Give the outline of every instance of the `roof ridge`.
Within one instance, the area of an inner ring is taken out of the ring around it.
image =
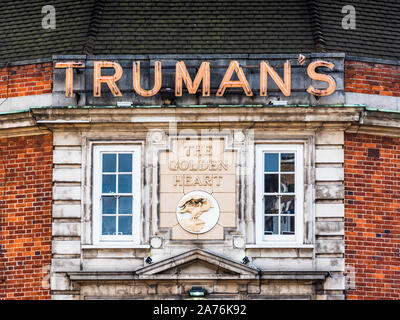
[[[317,0],[307,0],[307,5],[310,12],[310,17],[312,32],[313,34],[314,46],[317,52],[326,52],[326,42],[322,27],[321,17],[320,16],[319,7],[317,3]]]
[[[98,30],[101,20],[106,0],[94,0],[93,8],[91,17],[89,25],[87,38],[83,49],[83,53],[88,55],[89,54],[93,54],[93,51],[97,35]]]

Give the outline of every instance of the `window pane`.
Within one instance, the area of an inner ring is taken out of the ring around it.
[[[118,230],[119,234],[127,235],[131,235],[132,233],[132,216],[120,216],[118,219]]]
[[[265,174],[264,178],[265,184],[265,192],[268,193],[277,193],[279,192],[278,185],[278,174]]]
[[[281,234],[286,235],[294,234],[295,232],[294,224],[295,220],[295,217],[293,216],[281,216]]]
[[[132,214],[132,197],[130,196],[123,196],[119,197],[119,214]]]
[[[103,172],[116,172],[116,154],[103,154]]]
[[[294,214],[295,212],[295,197],[293,196],[282,196],[281,199],[281,214]]]
[[[104,175],[103,173],[102,188],[102,192],[105,193],[115,193],[116,191],[116,175]]]
[[[132,172],[132,154],[119,154],[118,165],[118,171],[121,172]]]
[[[281,192],[283,193],[294,192],[295,188],[295,178],[294,174],[281,174]]]
[[[276,196],[266,196],[264,199],[264,210],[265,214],[278,214],[279,212],[279,198]]]
[[[115,214],[116,212],[116,199],[115,197],[105,196],[106,197],[102,197],[102,213],[105,214]]]
[[[264,171],[267,172],[278,172],[279,168],[278,158],[278,154],[276,153],[265,153],[264,156]]]
[[[266,216],[265,219],[265,230],[264,234],[267,235],[278,234],[278,221],[279,217],[277,216]]]
[[[294,162],[295,160],[295,154],[293,153],[282,153],[281,156],[281,172],[294,172],[295,170]]]
[[[132,191],[132,175],[130,174],[122,174],[124,175],[119,175],[118,180],[118,192],[121,193],[131,193]]]
[[[102,227],[102,234],[105,235],[114,235],[116,232],[116,217],[114,216],[103,216]]]

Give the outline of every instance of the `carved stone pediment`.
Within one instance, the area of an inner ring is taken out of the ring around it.
[[[160,261],[136,270],[137,279],[189,279],[193,278],[200,279],[254,279],[259,275],[259,270],[257,269],[218,255],[204,250],[196,248],[181,254]]]

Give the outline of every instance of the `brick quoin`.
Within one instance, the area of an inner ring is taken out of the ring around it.
[[[345,61],[345,74],[344,79],[345,91],[349,92],[371,94],[400,97],[400,66],[352,61]]]
[[[347,292],[347,299],[400,299],[400,175],[400,138],[396,138],[361,134],[345,134],[345,255],[346,267],[351,287]]]
[[[52,92],[52,62],[47,63],[31,64],[30,65],[14,66],[0,68],[0,98],[24,96],[47,94]]]
[[[51,259],[51,227],[52,219],[51,215],[52,201],[52,135],[35,135],[29,136],[0,139],[0,232],[0,299],[50,299],[49,280],[49,275]]]

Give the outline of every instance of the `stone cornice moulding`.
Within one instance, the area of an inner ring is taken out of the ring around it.
[[[71,281],[75,282],[106,281],[130,281],[134,280],[138,281],[142,280],[147,282],[152,280],[170,282],[168,281],[176,282],[177,280],[182,281],[193,281],[193,279],[200,279],[199,275],[192,276],[187,274],[175,275],[176,274],[157,276],[152,275],[144,276],[137,276],[134,271],[114,271],[110,272],[104,271],[76,271],[67,273]],[[218,275],[214,274],[204,275],[200,278],[205,281],[224,281],[247,282],[251,280],[265,280],[286,281],[290,280],[303,281],[323,281],[329,276],[329,272],[325,271],[317,271],[313,270],[309,271],[277,271],[263,270],[257,275],[240,276]]]
[[[329,274],[329,272],[312,270],[296,271],[261,270],[252,266],[248,266],[241,263],[203,249],[195,248],[188,251],[169,258],[163,259],[152,264],[130,271],[115,271],[111,272],[97,271],[89,271],[67,272],[71,281],[121,281],[125,280],[162,281],[189,281],[201,279],[205,281],[234,281],[247,282],[253,280],[280,280],[323,281]],[[205,263],[216,268],[220,273],[187,273],[175,272],[171,273],[171,271],[183,269],[194,263]]]
[[[214,266],[221,270],[224,273],[216,275],[219,277],[224,276],[232,276],[226,274],[226,271],[238,275],[234,278],[248,278],[248,276],[255,276],[259,274],[259,270],[253,267],[250,267],[221,255],[203,249],[195,248],[172,257],[166,258],[156,262],[153,264],[139,268],[134,272],[142,278],[149,278],[149,276],[154,276],[158,274],[163,278],[175,278],[176,274],[165,274],[165,272],[175,268],[180,268],[186,266],[187,264],[200,261]],[[183,274],[184,276],[188,274]]]
[[[357,134],[376,135],[392,137],[400,137],[400,123],[399,121],[398,127],[387,127],[379,126],[357,125],[352,125],[344,132],[349,133]]]
[[[201,126],[209,126],[213,124],[233,126],[242,126],[247,124],[264,128],[266,124],[272,127],[282,127],[282,123],[286,123],[288,127],[296,127],[303,129],[310,123],[323,123],[333,127],[343,127],[344,122],[346,127],[352,123],[359,121],[361,109],[356,107],[258,107],[242,106],[244,107],[176,107],[154,108],[143,107],[131,108],[46,108],[31,109],[38,124],[42,124],[48,127],[61,127],[70,125],[84,127],[91,127],[99,124],[107,126],[107,124],[115,126],[115,124],[148,128],[153,126],[168,126],[169,123],[174,122],[182,126],[186,124]]]
[[[35,119],[31,112],[27,111],[21,112],[0,114],[0,137],[5,138],[23,136],[38,135],[51,133],[51,131],[44,126],[37,124]]]
[[[400,113],[375,111],[367,111],[362,107],[235,107],[180,107],[150,108],[146,107],[126,108],[33,108],[29,111],[0,114],[0,137],[9,137],[51,133],[52,129],[69,130],[89,130],[87,129],[110,131],[115,130],[118,122],[118,130],[135,130],[145,132],[152,128],[168,128],[169,122],[176,122],[179,129],[187,127],[208,128],[213,125],[221,127],[248,127],[265,130],[274,130],[278,129],[291,130],[342,130],[353,133],[357,132],[361,133],[391,136],[400,136]]]

